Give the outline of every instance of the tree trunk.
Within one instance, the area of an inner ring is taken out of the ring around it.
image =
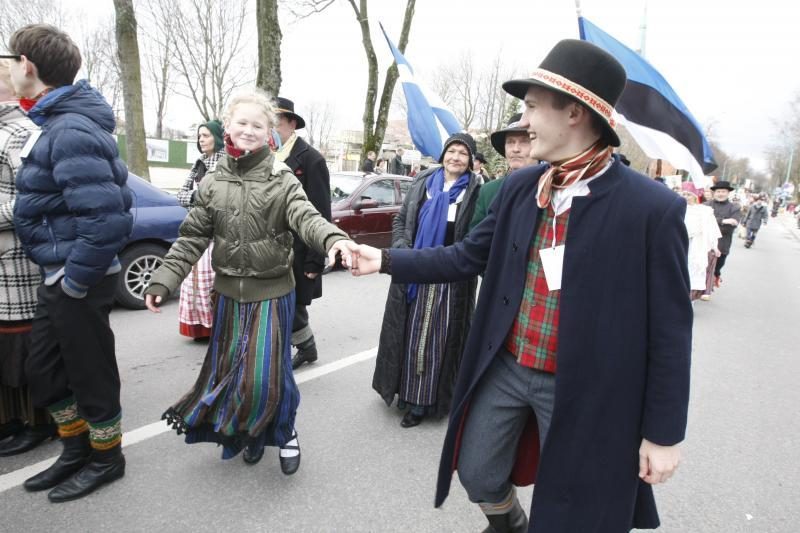
[[[278,17],[277,0],[257,0],[256,4],[258,27],[258,46],[259,64],[256,83],[258,87],[277,97],[281,86],[280,50],[282,35]]]
[[[368,81],[363,118],[363,144],[359,167],[363,166],[367,154],[370,150],[379,153],[382,146],[388,119],[388,114],[394,90],[398,76],[398,70],[394,62],[387,71],[377,116],[375,116],[375,105],[377,100],[378,82],[378,64],[371,38],[367,9],[367,0],[360,0],[360,5],[356,7],[355,0],[349,0],[361,28],[362,42],[368,63]],[[405,53],[415,6],[415,0],[408,0],[407,4],[398,48],[401,53]]]
[[[114,0],[116,19],[116,32],[118,51],[122,76],[123,95],[125,112],[125,122],[127,157],[127,164],[130,171],[149,181],[149,172],[147,163],[143,111],[141,73],[136,20],[132,0]]]

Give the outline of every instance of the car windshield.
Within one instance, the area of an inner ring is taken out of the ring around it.
[[[358,176],[345,175],[341,174],[333,174],[330,179],[331,201],[333,202],[342,200],[348,198],[362,182],[362,178]]]

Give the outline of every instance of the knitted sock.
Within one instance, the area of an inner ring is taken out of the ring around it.
[[[98,451],[104,451],[109,450],[117,446],[121,445],[122,434],[121,429],[121,413],[115,417],[105,422],[93,423],[89,423],[90,441],[93,450]]]
[[[509,513],[511,510],[516,497],[516,492],[515,487],[512,486],[506,497],[499,502],[495,503],[482,502],[478,504],[485,515],[497,515]]]
[[[70,397],[66,399],[51,405],[47,409],[58,427],[59,436],[63,438],[74,437],[86,432],[89,428],[86,421],[81,418],[78,414],[77,404],[74,397]]]

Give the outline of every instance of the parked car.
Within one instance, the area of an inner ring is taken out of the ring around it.
[[[331,194],[332,222],[348,234],[355,242],[381,248],[390,247],[392,238],[392,222],[399,212],[405,196],[412,184],[414,178],[389,174],[366,174],[362,172],[341,172],[330,175]]]
[[[122,266],[117,289],[116,300],[119,305],[131,309],[145,309],[144,292],[154,271],[161,265],[162,260],[172,243],[177,239],[179,227],[189,211],[180,205],[176,197],[165,192],[139,177],[129,173],[128,184],[133,194],[133,203],[131,211],[134,218],[133,230],[130,239],[119,255]]]

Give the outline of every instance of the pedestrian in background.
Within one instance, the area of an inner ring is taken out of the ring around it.
[[[391,165],[389,169],[389,173],[399,175],[406,175],[407,173],[406,168],[402,160],[404,152],[404,148],[398,148],[396,152],[395,156],[391,161]]]
[[[214,274],[211,264],[211,251],[214,245],[210,245],[195,265],[181,286],[179,306],[179,334],[198,340],[206,340],[210,335],[212,321],[211,302]],[[219,159],[224,156],[222,123],[217,120],[212,120],[199,126],[197,132],[197,148],[201,155],[196,161],[177,195],[180,204],[188,209],[193,206],[199,184],[206,174],[213,172]]]
[[[279,136],[281,144],[275,155],[276,162],[285,162],[302,186],[305,194],[315,209],[330,223],[331,217],[330,175],[324,156],[295,133],[306,126],[304,119],[294,111],[294,103],[289,99],[278,97],[277,102],[278,121],[275,129]],[[298,349],[292,358],[292,365],[295,370],[305,363],[314,363],[318,357],[317,345],[310,323],[308,309],[313,300],[322,297],[322,273],[325,267],[325,254],[313,249],[303,241],[297,233],[293,231],[293,270],[295,281],[296,305],[292,328],[292,345]]]
[[[719,288],[722,282],[721,273],[731,249],[733,235],[742,215],[740,205],[729,200],[730,192],[734,190],[728,181],[719,181],[710,188],[713,198],[713,200],[704,204],[710,206],[713,210],[721,235],[717,247],[720,253],[716,263],[714,274],[714,287]]]
[[[764,196],[758,196],[755,202],[751,204],[747,211],[743,224],[747,231],[745,245],[746,248],[750,248],[754,243],[756,236],[762,225],[767,225],[768,221],[768,210]]]
[[[380,335],[373,387],[389,406],[397,399],[399,409],[407,409],[400,425],[405,428],[416,426],[427,416],[443,417],[449,413],[456,378],[474,307],[477,278],[473,277],[454,283],[426,284],[391,284],[389,291]],[[460,242],[467,236],[481,184],[478,177],[471,169],[475,148],[474,140],[467,134],[455,134],[446,141],[439,159],[440,166],[426,170],[416,177],[393,224],[392,247],[423,249]]]
[[[132,194],[127,185],[128,170],[120,158],[113,134],[116,124],[114,113],[104,97],[85,80],[74,82],[81,65],[81,52],[67,34],[47,24],[31,24],[14,32],[8,47],[15,56],[10,65],[12,83],[30,119],[41,128],[41,135],[29,139],[21,154],[23,163],[16,178],[17,197],[14,209],[14,227],[27,254],[42,270],[44,279],[38,290],[38,305],[31,332],[31,351],[26,361],[26,372],[35,407],[46,407],[55,421],[64,447],[60,456],[49,468],[25,481],[24,487],[31,492],[52,489],[47,496],[52,503],[78,499],[125,475],[125,458],[122,452],[120,389],[121,385],[109,315],[113,306],[121,265],[117,255],[126,242],[133,229]]]
[[[362,166],[361,171],[367,173],[374,173],[375,169],[375,165],[376,153],[373,151],[369,151],[365,160]]]
[[[296,472],[300,464],[300,449],[294,421],[300,398],[291,363],[291,341],[295,302],[294,291],[292,229],[315,251],[334,255],[348,236],[323,218],[312,206],[291,169],[277,160],[266,143],[276,122],[276,109],[268,95],[254,91],[233,98],[225,114],[225,156],[218,163],[216,170],[200,183],[194,206],[181,226],[179,239],[173,244],[146,290],[146,306],[153,312],[180,283],[213,240],[212,264],[216,273],[215,282],[214,320],[207,354],[194,387],[162,415],[179,434],[186,433],[186,443],[213,442],[223,445],[223,459],[232,458],[244,449],[243,459],[250,465],[259,462],[266,446],[278,446],[281,469],[286,476]]]
[[[30,333],[37,304],[36,291],[41,281],[40,269],[26,257],[14,230],[13,212],[16,195],[15,177],[20,164],[20,153],[33,132],[38,129],[25,115],[15,97],[12,87],[8,60],[0,58],[0,443],[0,456],[11,456],[29,451],[48,439],[57,436],[56,428],[45,409],[35,407],[24,374],[25,362],[30,352]]]
[[[531,147],[531,141],[526,128],[520,126],[522,114],[516,114],[510,118],[507,127],[491,133],[490,140],[495,150],[506,159],[509,174],[526,166],[538,162],[530,157]],[[492,203],[504,180],[503,176],[484,184],[481,188],[474,215],[470,225],[470,229],[474,228],[485,218]]]
[[[487,183],[493,179],[488,173],[485,167],[487,161],[484,155],[477,151],[474,158],[473,167],[474,165],[473,172],[479,176],[481,180],[481,184]]]
[[[682,190],[680,194],[687,201],[687,208],[684,220],[689,240],[688,257],[688,267],[690,279],[691,298],[693,301],[710,293],[713,288],[713,267],[709,267],[714,262],[720,253],[716,246],[721,235],[713,211],[709,206],[699,204],[697,195],[690,190]],[[706,301],[710,298],[702,298]]]

